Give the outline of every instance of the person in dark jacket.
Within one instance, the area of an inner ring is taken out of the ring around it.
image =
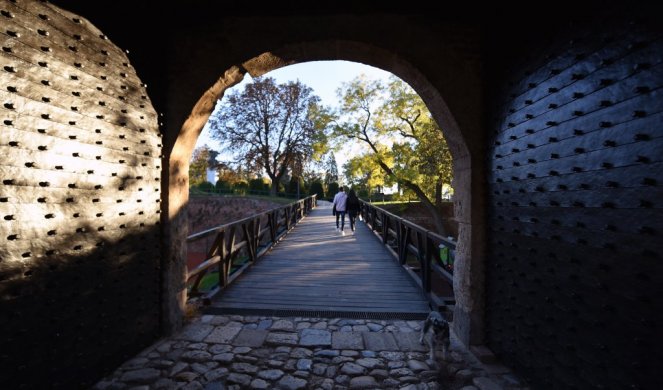
[[[354,190],[350,190],[347,198],[346,205],[346,209],[348,213],[349,217],[351,230],[354,235],[356,219],[360,211],[360,203],[358,198]]]

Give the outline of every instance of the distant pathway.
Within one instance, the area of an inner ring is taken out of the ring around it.
[[[213,308],[256,309],[281,309],[305,311],[367,312],[398,313],[429,313],[427,301],[421,291],[364,223],[358,221],[356,233],[352,234],[347,216],[344,236],[335,231],[335,219],[332,215],[329,202],[320,202],[318,206],[279,243],[250,269],[217,297],[212,304]]]

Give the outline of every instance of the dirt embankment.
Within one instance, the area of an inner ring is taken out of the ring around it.
[[[239,197],[233,197],[205,196],[203,197],[194,197],[190,198],[188,208],[189,230],[189,235],[211,228],[243,219],[284,205],[282,204],[263,200]]]
[[[423,205],[419,202],[413,202],[409,203],[402,203],[379,205],[377,206],[405,219],[432,231],[436,231],[433,219]],[[444,227],[448,235],[450,235],[457,239],[458,235],[458,224],[454,218],[453,203],[447,202],[442,204],[442,211],[444,219]]]

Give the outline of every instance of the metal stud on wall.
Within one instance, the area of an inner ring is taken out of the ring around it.
[[[663,83],[663,44],[658,35],[633,22],[603,35],[590,32],[548,51],[547,56],[524,65],[528,68],[513,75],[515,81],[503,91],[503,106],[496,112],[494,136],[490,147],[491,199],[487,308],[489,344],[498,354],[530,378],[537,388],[650,388],[661,353],[650,348],[661,311],[659,295],[662,276],[663,230],[661,182],[663,178],[663,101],[658,94]]]
[[[4,385],[12,387],[58,386],[72,388],[87,385],[110,367],[158,336],[159,286],[159,226],[161,158],[161,143],[156,114],[152,108],[145,87],[137,77],[125,54],[85,20],[44,2],[20,0],[0,2],[0,66],[0,130],[2,137],[0,144],[0,240],[0,301],[3,311],[0,322],[3,339],[0,344],[0,370]],[[58,374],[57,379],[71,382],[53,383],[49,377],[32,375],[34,369]]]

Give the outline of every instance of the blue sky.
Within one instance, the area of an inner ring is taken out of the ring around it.
[[[279,83],[298,80],[313,89],[315,94],[320,97],[324,105],[336,107],[339,103],[335,92],[344,82],[348,82],[361,74],[365,75],[370,79],[387,80],[392,74],[377,68],[358,63],[345,61],[318,61],[292,65],[269,72],[265,75],[274,78]],[[215,150],[222,151],[220,144],[211,138],[208,130],[205,127],[197,142],[196,147],[206,144]],[[347,158],[352,156],[353,152],[351,149],[349,152],[336,154],[337,163],[340,171]],[[247,74],[241,83],[229,90],[231,91],[242,90],[246,84],[252,81],[251,77]]]

